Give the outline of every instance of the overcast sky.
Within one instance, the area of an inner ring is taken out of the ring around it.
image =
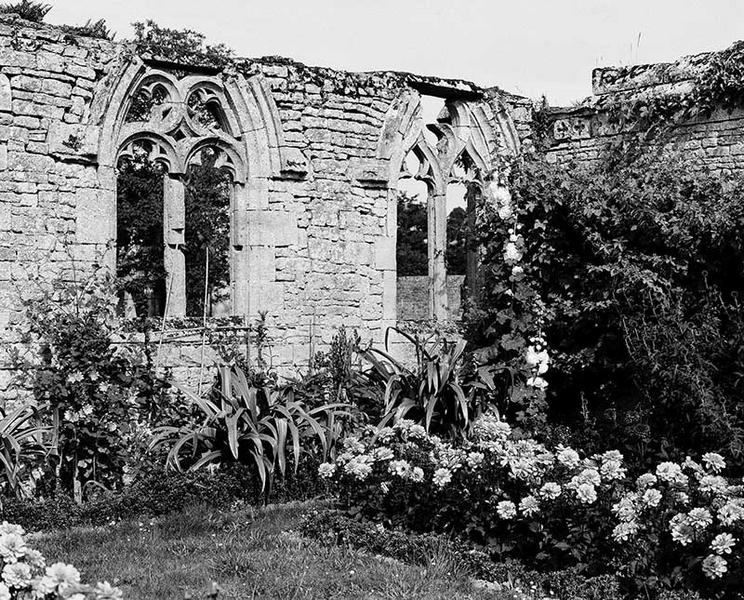
[[[55,6],[47,18],[48,22],[75,24],[104,17],[119,39],[132,37],[131,22],[150,18],[167,27],[196,29],[207,35],[210,41],[227,43],[241,56],[281,55],[309,64],[352,70],[397,70],[471,80],[481,85],[494,85],[536,99],[545,93],[553,106],[565,105],[590,94],[591,70],[597,66],[666,61],[688,54],[724,48],[744,36],[744,0],[288,0],[48,0]]]

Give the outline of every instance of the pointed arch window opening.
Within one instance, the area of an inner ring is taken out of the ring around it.
[[[247,226],[241,215],[245,210],[245,162],[231,133],[230,118],[224,107],[224,94],[217,83],[194,81],[178,82],[166,74],[150,73],[144,77],[129,99],[121,127],[122,142],[117,155],[117,273],[122,281],[121,312],[126,316],[203,316],[221,316],[235,314],[245,303],[245,286],[235,286],[240,277],[248,279],[240,230]],[[144,183],[144,174],[152,179]]]

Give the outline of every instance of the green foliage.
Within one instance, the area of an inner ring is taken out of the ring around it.
[[[510,183],[518,213],[524,270],[516,276],[503,261],[503,247],[509,235],[504,222],[494,211],[481,224],[487,275],[485,302],[469,313],[468,337],[477,345],[493,344],[505,351],[529,335],[520,316],[527,298],[544,304],[544,329],[552,361],[548,387],[549,415],[553,423],[571,424],[585,449],[619,447],[639,467],[656,456],[681,456],[706,448],[740,457],[742,416],[738,401],[742,392],[742,317],[737,295],[744,287],[742,230],[744,211],[740,202],[744,181],[710,174],[676,154],[619,148],[594,168],[557,167],[534,158],[514,167]]]
[[[22,326],[23,340],[32,347],[32,354],[17,359],[19,368],[27,375],[25,383],[31,386],[44,423],[50,426],[52,451],[42,486],[60,487],[80,499],[86,485],[116,488],[121,485],[131,446],[141,429],[149,426],[154,407],[165,401],[168,384],[153,377],[150,367],[117,345],[115,316],[117,304],[114,283],[106,270],[98,270],[82,278],[77,276],[70,280],[56,279],[49,283],[38,281],[38,293],[24,301],[25,321]]]
[[[233,51],[223,44],[211,45],[205,43],[205,35],[189,29],[176,30],[160,26],[152,20],[133,23],[135,34],[135,41],[138,53],[150,55],[155,58],[185,65],[208,66],[218,68],[222,68],[228,64],[232,58]]]
[[[486,410],[504,405],[511,392],[512,373],[508,367],[491,365],[476,365],[471,354],[465,351],[466,342],[462,340],[455,342],[439,336],[427,343],[421,338],[393,328],[387,333],[396,332],[414,346],[417,363],[413,368],[397,360],[387,352],[371,347],[364,351],[363,355],[370,363],[384,387],[384,416],[382,423],[393,423],[403,419],[410,419],[424,426],[426,431],[451,438],[460,439],[467,436],[473,421]]]
[[[43,434],[48,431],[41,424],[36,406],[26,405],[7,412],[0,410],[0,480],[4,494],[19,497],[25,494],[24,485],[32,476],[29,470],[44,459],[50,450],[49,446],[44,443]]]
[[[683,122],[699,117],[708,118],[717,108],[731,111],[744,106],[744,42],[738,41],[724,51],[712,53],[708,62],[692,82],[690,91],[671,93],[641,93],[633,96],[631,100],[621,98],[611,103],[606,108],[610,121],[643,133],[649,139],[669,131]]]
[[[166,276],[163,254],[163,171],[144,157],[138,156],[134,160],[122,162],[118,170],[117,189],[117,279],[122,289],[132,295],[137,314],[141,316],[162,315],[165,308],[165,280]]]
[[[295,398],[292,390],[273,389],[269,387],[255,388],[240,367],[220,367],[217,382],[204,398],[189,392],[184,392],[201,414],[201,422],[179,426],[166,425],[157,429],[150,447],[155,448],[163,444],[171,445],[167,463],[171,468],[196,470],[211,464],[234,463],[248,464],[254,468],[264,487],[270,488],[274,474],[284,475],[287,471],[288,449],[296,470],[304,453],[319,451],[324,458],[334,448],[336,428],[333,421],[346,414],[344,405],[336,403],[307,408],[303,402]]]
[[[447,246],[445,259],[446,261],[447,275],[465,275],[467,267],[467,230],[468,224],[466,211],[460,207],[456,207],[451,211],[447,217]]]
[[[39,23],[43,22],[46,15],[52,9],[52,5],[32,0],[21,0],[20,2],[0,4],[0,14],[17,14],[23,19]]]
[[[112,41],[116,34],[110,30],[106,24],[105,18],[94,21],[88,19],[85,24],[76,26],[68,25],[62,25],[60,29],[71,35],[82,37],[87,37],[107,40]]]
[[[398,276],[423,276],[428,274],[428,223],[426,198],[421,199],[416,196],[411,196],[404,192],[399,192],[397,203],[397,235],[396,258]],[[467,263],[467,213],[462,207],[455,207],[447,217],[447,239],[446,262],[448,275],[465,275]]]
[[[397,237],[396,256],[397,272],[398,276],[426,275],[428,271],[428,249],[427,242],[428,232],[426,198],[420,199],[416,196],[411,196],[403,192],[399,192],[397,203]]]
[[[185,196],[186,224],[184,255],[186,264],[186,314],[196,316],[203,315],[205,300],[207,303],[207,316],[211,315],[215,304],[229,298],[230,218],[230,179],[225,173],[214,168],[214,154],[211,161],[207,160],[206,152],[202,152],[202,164],[190,166]],[[205,297],[206,252],[209,252],[207,293]]]

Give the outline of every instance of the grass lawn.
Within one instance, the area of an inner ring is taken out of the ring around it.
[[[49,562],[60,560],[76,565],[86,581],[107,580],[119,586],[128,600],[150,600],[183,599],[186,594],[204,598],[214,580],[220,585],[219,599],[274,598],[284,600],[315,598],[332,599],[498,599],[499,594],[474,588],[459,565],[446,555],[433,556],[426,568],[402,564],[341,547],[326,548],[293,532],[308,504],[293,503],[254,510],[225,513],[196,508],[156,520],[129,521],[103,528],[78,528],[67,531],[29,536],[30,544],[40,550]]]

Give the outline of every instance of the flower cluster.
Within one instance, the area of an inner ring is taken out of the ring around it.
[[[613,531],[615,541],[626,543],[631,541],[639,534],[651,531],[657,534],[667,531],[678,555],[686,554],[700,563],[705,576],[713,580],[721,578],[728,572],[730,556],[736,556],[740,540],[744,538],[744,487],[732,484],[720,474],[726,467],[724,458],[716,453],[705,453],[700,463],[688,458],[681,463],[661,462],[653,472],[643,474],[635,480],[635,490],[627,492],[612,508],[618,522]],[[661,522],[663,531],[657,531]]]
[[[27,546],[24,536],[24,531],[20,526],[3,522],[0,526],[0,557],[2,561],[2,568],[0,572],[0,600],[38,599],[42,600],[121,600],[123,596],[120,590],[112,586],[107,582],[99,583],[95,586],[83,585],[79,571],[73,566],[59,562],[47,566],[44,557],[37,551]]]
[[[551,449],[533,439],[516,436],[508,424],[494,415],[486,414],[474,421],[470,440],[456,444],[428,434],[422,427],[408,420],[401,420],[391,427],[376,428],[370,427],[359,436],[346,439],[336,461],[320,464],[319,475],[333,484],[351,508],[381,521],[402,524],[410,517],[412,507],[422,506],[423,519],[448,518],[470,521],[474,529],[507,529],[552,519],[552,515],[562,511],[580,515],[581,511],[594,510],[602,501],[607,508],[617,486],[625,477],[622,455],[615,451],[583,458],[576,450],[563,446]]]

